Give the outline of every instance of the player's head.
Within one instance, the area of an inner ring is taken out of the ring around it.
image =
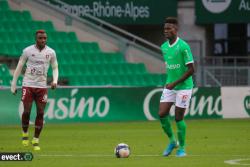
[[[166,39],[175,39],[177,35],[178,27],[178,22],[177,18],[173,17],[167,17],[164,24],[164,34]]]
[[[46,30],[38,30],[37,29],[35,38],[36,40],[36,44],[40,49],[41,47],[41,49],[45,47],[47,40],[47,35],[45,31]]]

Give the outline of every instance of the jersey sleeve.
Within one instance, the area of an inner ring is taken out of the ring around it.
[[[185,44],[183,47],[182,52],[182,56],[183,54],[185,64],[193,63],[193,56],[190,48],[188,44]]]
[[[50,62],[52,66],[53,68],[53,66],[57,66],[57,60],[55,51],[53,51],[51,55],[51,59]]]
[[[24,64],[27,60],[28,58],[28,53],[27,49],[24,49],[20,58],[20,60],[22,60]]]

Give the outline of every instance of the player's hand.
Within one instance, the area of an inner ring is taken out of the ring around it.
[[[15,85],[11,85],[11,92],[14,96],[15,94],[16,96],[17,90]]]
[[[170,83],[166,85],[165,88],[171,90],[176,86],[175,83]]]
[[[57,85],[56,83],[51,83],[51,89],[56,89]]]

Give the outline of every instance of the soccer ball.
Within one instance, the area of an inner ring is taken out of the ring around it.
[[[124,143],[119,143],[121,144],[118,144],[115,148],[114,152],[116,157],[119,158],[128,158],[130,154],[130,149],[128,145]]]

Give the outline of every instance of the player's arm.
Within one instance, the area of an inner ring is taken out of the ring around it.
[[[53,80],[51,84],[51,89],[55,89],[57,86],[59,73],[58,70],[58,65],[56,57],[54,56],[52,59],[51,63],[52,69]]]
[[[170,89],[170,90],[172,89],[177,85],[182,82],[183,82],[188,78],[193,75],[194,71],[195,71],[194,68],[194,63],[189,63],[185,65],[188,67],[187,71],[183,74],[181,78],[172,83],[170,83],[166,85],[166,89]]]
[[[16,83],[19,76],[22,70],[23,66],[24,65],[26,61],[24,57],[25,56],[21,56],[19,60],[18,64],[15,71],[13,75],[13,77],[11,85],[11,92],[14,94],[16,94]]]

